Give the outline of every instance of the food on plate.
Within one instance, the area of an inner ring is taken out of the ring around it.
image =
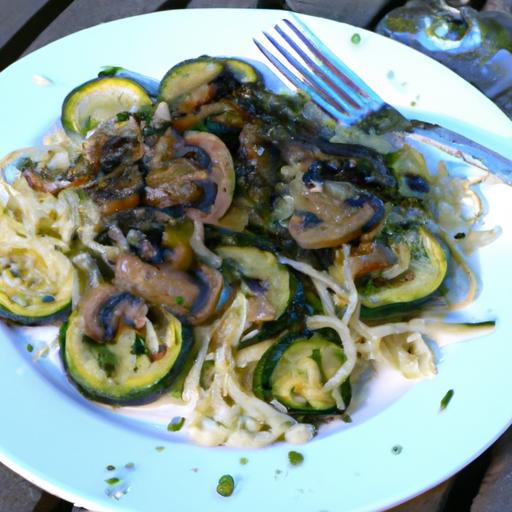
[[[88,399],[116,406],[139,405],[165,397],[183,407],[183,430],[198,444],[258,447],[283,439],[296,444],[311,439],[318,424],[336,417],[346,419],[361,374],[368,366],[390,364],[409,379],[430,376],[436,373],[434,355],[424,337],[432,336],[435,317],[474,298],[477,282],[463,254],[494,234],[477,230],[483,207],[475,190],[478,179],[450,176],[444,163],[432,167],[421,152],[407,144],[393,148],[384,133],[362,133],[337,126],[302,95],[278,95],[266,89],[262,75],[250,64],[236,58],[201,57],[173,65],[155,89],[139,76],[115,67],[68,93],[60,116],[64,130],[50,137],[46,145],[15,151],[1,162],[0,201],[1,238],[0,317],[26,325],[61,322],[59,351],[64,370],[73,384]]]

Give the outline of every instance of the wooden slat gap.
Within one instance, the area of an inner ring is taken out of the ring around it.
[[[45,30],[49,24],[57,18],[74,0],[49,0],[46,4],[33,15],[21,28],[15,35],[10,38],[0,51],[0,70],[5,68],[21,56],[26,48],[28,48],[35,38]]]

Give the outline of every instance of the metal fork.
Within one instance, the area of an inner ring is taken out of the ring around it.
[[[469,164],[494,173],[507,183],[512,185],[512,160],[457,133],[442,127],[423,122],[405,119],[395,108],[388,104],[358,76],[315,35],[303,21],[294,15],[294,23],[287,18],[274,26],[275,33],[263,32],[266,42],[266,46],[255,38],[253,40],[259,49],[278,71],[298,89],[306,93],[317,105],[337,122],[350,126],[360,123],[374,115],[381,113],[393,116],[402,132],[394,132],[395,141],[413,140],[438,149]]]

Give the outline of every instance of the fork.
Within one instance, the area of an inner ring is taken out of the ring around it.
[[[371,126],[372,120],[391,118],[395,129],[391,138],[397,143],[412,140],[438,149],[456,158],[486,171],[490,171],[512,186],[512,160],[460,134],[439,126],[415,120],[409,120],[402,116],[395,108],[388,104],[323,43],[313,31],[295,15],[293,22],[286,18],[274,26],[275,33],[263,32],[266,42],[266,46],[254,37],[253,42],[276,69],[281,74],[298,89],[303,91],[325,112],[337,122],[347,126]]]

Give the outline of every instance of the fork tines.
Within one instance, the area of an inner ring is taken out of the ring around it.
[[[283,19],[281,24],[274,25],[274,33],[263,32],[266,39],[266,45],[254,38],[255,43],[260,50],[282,75],[298,89],[307,93],[315,103],[337,121],[350,125],[383,106],[383,101],[328,48],[299,18],[295,16],[295,24],[287,19]]]

